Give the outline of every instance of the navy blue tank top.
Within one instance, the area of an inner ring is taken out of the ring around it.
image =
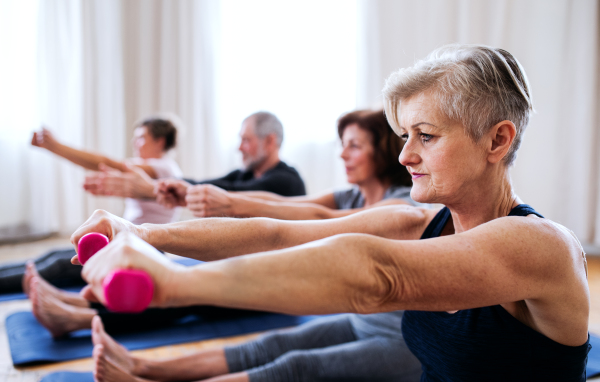
[[[499,305],[487,307],[462,310],[452,314],[443,312],[406,311],[402,323],[402,333],[409,348],[422,364],[423,373],[420,381],[574,381],[586,381],[586,371],[587,355],[591,347],[589,340],[583,345],[573,347],[559,344],[520,322]],[[423,233],[421,239],[439,237],[451,214],[448,208],[443,208],[435,217]],[[543,217],[529,206],[522,203],[510,211],[509,216],[525,216],[532,214]]]

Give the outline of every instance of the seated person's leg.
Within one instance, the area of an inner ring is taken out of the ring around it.
[[[77,285],[85,285],[81,277],[81,267],[72,265],[70,262],[71,257],[75,255],[74,249],[65,249],[52,251],[35,260],[35,263],[41,276],[55,286],[63,287]],[[25,262],[9,264],[0,266],[0,293],[12,293],[27,292],[23,287],[23,278],[26,269]]]
[[[180,319],[190,315],[195,315],[208,322],[245,317],[265,313],[256,311],[232,309],[208,306],[195,306],[171,308],[153,308],[147,309],[141,313],[115,313],[110,311],[102,305],[97,303],[92,303],[91,308],[97,311],[107,332],[111,334],[160,328],[171,324]]]
[[[363,382],[371,381],[386,382],[416,382],[420,380],[421,372],[421,364],[407,347],[404,341],[395,338],[377,337],[372,337],[367,339],[354,341],[324,348],[307,350],[296,350],[288,352],[270,363],[247,371],[250,382],[286,381],[333,381],[337,380]]]
[[[331,346],[356,340],[347,314],[338,316],[326,317],[315,320],[291,329],[280,330],[271,332],[252,341],[239,345],[225,348],[225,354],[230,373],[251,369],[271,362],[289,351],[296,350],[320,348]]]
[[[63,299],[61,295],[68,293],[61,291],[46,282],[40,276],[33,276],[30,280],[30,296],[32,304],[32,312],[38,321],[51,332],[53,337],[59,337],[63,335],[76,330],[89,328],[93,317],[96,313],[96,310],[80,306],[63,301],[69,299],[75,300],[80,297],[76,295],[67,297]],[[83,305],[88,303],[82,299]]]
[[[131,356],[127,349],[118,343],[106,333],[99,317],[95,317],[93,321],[92,334],[92,339],[94,346],[94,360],[96,365],[95,369],[113,370],[111,372],[121,374],[122,380],[126,380],[126,376],[134,376],[156,380],[197,380],[227,374],[228,372],[223,348],[203,350],[193,354],[166,360],[150,360]]]

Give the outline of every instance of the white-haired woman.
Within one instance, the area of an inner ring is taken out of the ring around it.
[[[87,298],[103,300],[102,281],[111,270],[125,266],[148,271],[156,284],[155,306],[202,304],[258,309],[295,314],[322,314],[342,312],[368,313],[407,309],[401,326],[407,344],[423,365],[422,381],[520,381],[541,380],[584,381],[589,342],[588,329],[589,301],[585,257],[577,238],[566,228],[547,220],[517,197],[512,188],[509,173],[532,109],[528,81],[517,60],[507,51],[482,46],[452,45],[433,52],[427,59],[391,75],[384,90],[388,120],[406,140],[400,159],[413,175],[412,198],[419,202],[444,204],[440,211],[397,206],[374,209],[343,218],[316,222],[283,222],[266,219],[215,219],[160,225],[135,226],[105,212],[97,212],[71,237],[74,244],[86,232],[99,231],[109,235],[113,242],[84,266],[83,277],[90,283],[85,292]],[[207,259],[232,258],[187,269],[167,263],[152,246],[179,254]],[[95,346],[97,379],[110,380],[119,369],[106,354],[103,345]],[[220,381],[253,381],[252,369],[214,378]],[[239,257],[234,256],[275,249],[275,251]],[[199,373],[191,379],[208,377]]]

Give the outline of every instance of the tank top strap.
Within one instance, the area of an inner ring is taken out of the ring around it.
[[[426,228],[422,235],[420,239],[425,239],[438,237],[442,234],[443,229],[451,216],[450,211],[446,206],[438,212]]]
[[[532,214],[533,214],[541,218],[545,218],[541,214],[534,210],[530,205],[526,204],[520,204],[516,206],[509,212],[508,216],[526,216]]]

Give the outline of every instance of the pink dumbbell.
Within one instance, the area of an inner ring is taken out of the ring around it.
[[[113,271],[104,278],[103,285],[104,295],[108,309],[115,312],[128,313],[139,313],[146,309],[152,300],[154,289],[153,281],[149,275],[144,271],[129,269],[120,269]],[[78,244],[78,258],[80,263],[84,264],[98,251],[108,244],[109,240],[106,236],[99,233],[88,233],[81,238]]]

